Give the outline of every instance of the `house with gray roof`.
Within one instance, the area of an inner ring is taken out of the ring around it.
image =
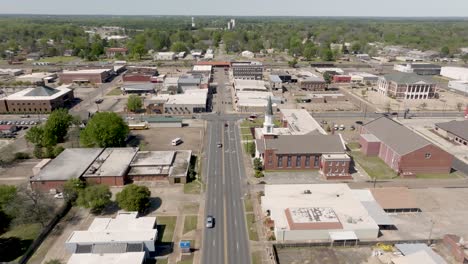
[[[420,173],[450,173],[453,156],[432,143],[396,121],[387,117],[380,117],[365,124],[361,127],[360,138],[361,151],[368,156],[377,156],[381,159],[401,176],[408,177],[415,176]]]
[[[435,131],[444,137],[456,142],[457,143],[461,145],[468,146],[468,120],[459,121],[453,120],[448,122],[440,123],[435,124]]]
[[[377,89],[380,94],[396,99],[412,100],[417,99],[431,99],[436,97],[436,82],[430,77],[426,76],[422,76],[415,73],[408,73],[398,72],[385,75],[379,78],[377,85],[378,89]]]

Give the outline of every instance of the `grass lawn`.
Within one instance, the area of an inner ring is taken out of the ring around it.
[[[374,157],[369,157],[365,156],[362,152],[358,151],[351,151],[350,154],[354,160],[356,162],[368,173],[371,178],[382,179],[387,179],[394,178],[398,177],[395,171],[394,171],[385,163],[378,157],[372,156]]]
[[[193,256],[194,258],[193,254],[186,256],[184,255],[182,256],[181,261],[177,262],[179,264],[192,264],[193,262]]]
[[[198,216],[196,215],[189,215],[191,216],[186,215],[184,221],[183,235],[191,231],[196,229],[197,225],[197,220]]]
[[[115,88],[108,93],[107,92],[107,96],[111,96],[122,95],[122,92],[120,88],[118,87],[116,88]]]
[[[188,183],[184,184],[184,193],[187,194],[200,194],[201,190],[201,185],[202,183],[197,180],[195,180]]]
[[[249,235],[249,239],[254,241],[258,241],[258,234],[255,225],[255,215],[252,213],[247,213],[246,215],[248,231]]]
[[[357,142],[351,142],[346,145],[350,150],[359,150],[360,148],[360,144]]]
[[[241,127],[241,134],[244,135],[250,134],[251,136],[251,132],[250,128],[246,127]]]
[[[262,263],[261,252],[253,252],[252,255],[252,264],[260,264]]]
[[[65,63],[73,61],[79,59],[78,57],[70,56],[56,56],[54,57],[49,57],[40,59],[38,62],[42,62],[57,63]]]
[[[253,140],[254,139],[252,135],[253,134],[248,133],[250,134],[243,134],[242,136],[242,140]]]
[[[247,212],[253,212],[253,207],[252,200],[250,198],[246,198],[245,200],[244,198],[244,203],[246,213]]]
[[[15,226],[5,233],[0,236],[0,263],[6,262],[13,261],[17,259],[23,255],[30,245],[39,234],[42,228],[41,228],[40,224],[27,224]]]
[[[166,258],[164,259],[158,259],[156,260],[156,264],[168,264],[168,259]]]
[[[177,218],[176,216],[158,216],[157,219],[158,238],[158,242],[166,243],[168,242],[172,242],[174,233],[175,226]]]

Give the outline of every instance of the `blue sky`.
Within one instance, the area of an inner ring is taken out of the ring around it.
[[[126,0],[32,0],[0,0],[0,14],[88,14],[133,15],[217,15],[240,16],[273,16],[277,15],[292,16],[396,16],[402,17],[421,16],[455,17],[468,16],[468,0],[383,0],[135,0],[131,1]]]

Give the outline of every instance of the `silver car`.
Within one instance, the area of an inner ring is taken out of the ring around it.
[[[206,222],[206,228],[213,228],[214,226],[214,219],[213,217],[209,215],[208,217],[207,215]]]

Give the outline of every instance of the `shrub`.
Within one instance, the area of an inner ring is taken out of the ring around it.
[[[30,153],[22,152],[16,152],[14,155],[15,159],[21,160],[22,159],[29,159],[31,158],[29,154]]]

